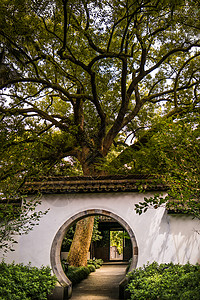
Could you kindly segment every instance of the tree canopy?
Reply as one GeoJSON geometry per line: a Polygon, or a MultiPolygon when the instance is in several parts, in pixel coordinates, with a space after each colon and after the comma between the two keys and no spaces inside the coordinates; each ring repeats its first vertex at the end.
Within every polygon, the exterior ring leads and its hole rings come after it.
{"type": "Polygon", "coordinates": [[[34,169],[35,175],[46,167],[45,172],[56,165],[63,164],[66,157],[72,158],[66,163],[68,168],[75,159],[85,175],[98,173],[97,166],[115,145],[121,151],[143,139],[147,132],[155,131],[155,114],[159,113],[162,118],[172,117],[198,111],[199,97],[199,6],[197,1],[147,1],[123,1],[119,0],[97,1],[44,0],[31,1],[27,0],[10,2],[3,0],[0,5],[1,21],[0,28],[1,62],[0,66],[1,80],[1,140],[3,152],[1,151],[3,170],[1,174],[2,178],[7,178],[14,169],[21,174],[34,169]],[[12,156],[12,166],[8,162],[12,156]]]}
{"type": "Polygon", "coordinates": [[[134,164],[134,168],[138,169],[139,168],[141,172],[147,173],[152,170],[155,174],[159,174],[158,179],[161,182],[168,188],[168,195],[164,197],[158,194],[153,197],[145,198],[145,202],[136,205],[136,212],[140,213],[147,211],[148,208],[156,208],[165,205],[169,211],[181,213],[188,213],[199,219],[200,219],[200,141],[200,120],[199,116],[191,117],[190,118],[186,117],[175,122],[169,121],[161,124],[160,130],[143,146],[132,157],[133,161],[128,165],[134,164]]]}

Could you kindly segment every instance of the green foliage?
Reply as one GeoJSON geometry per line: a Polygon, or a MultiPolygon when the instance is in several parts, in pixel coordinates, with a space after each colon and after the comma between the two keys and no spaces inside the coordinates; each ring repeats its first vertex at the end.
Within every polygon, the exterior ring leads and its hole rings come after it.
{"type": "Polygon", "coordinates": [[[95,216],[94,221],[92,236],[91,242],[93,242],[100,241],[102,238],[101,232],[98,230],[99,218],[99,216],[95,216]]]}
{"type": "Polygon", "coordinates": [[[155,262],[154,263],[145,265],[143,268],[139,268],[132,271],[128,276],[130,280],[127,289],[130,293],[130,299],[144,300],[147,299],[178,300],[178,299],[183,300],[191,299],[196,300],[200,299],[200,288],[199,284],[200,280],[200,265],[193,265],[189,264],[183,265],[177,265],[172,263],[166,264],[159,264],[155,262]]]}
{"type": "Polygon", "coordinates": [[[124,239],[130,239],[130,238],[127,232],[125,231],[110,231],[110,246],[116,246],[117,248],[118,253],[121,254],[123,251],[124,243],[124,239]]]}
{"type": "Polygon", "coordinates": [[[61,251],[65,252],[69,252],[70,247],[73,240],[73,238],[75,230],[75,225],[73,226],[71,226],[67,232],[63,240],[62,245],[61,251]]]}
{"type": "Polygon", "coordinates": [[[93,264],[88,264],[87,267],[89,268],[90,272],[95,272],[96,268],[93,264]]]}
{"type": "Polygon", "coordinates": [[[116,246],[117,248],[118,253],[121,254],[123,251],[123,243],[124,235],[123,231],[110,231],[110,246],[116,246]]]}
{"type": "Polygon", "coordinates": [[[47,299],[47,295],[50,295],[57,281],[56,277],[51,275],[51,271],[49,267],[42,267],[39,269],[35,267],[32,267],[29,265],[26,266],[22,264],[7,264],[3,261],[0,265],[0,298],[3,300],[43,300],[47,299]]]}
{"type": "Polygon", "coordinates": [[[74,285],[80,282],[88,276],[89,274],[102,266],[103,262],[103,260],[101,259],[95,259],[93,260],[91,259],[87,261],[87,266],[85,267],[79,267],[69,266],[66,260],[62,260],[62,266],[64,271],[67,276],[71,281],[73,285],[74,285]]]}
{"type": "Polygon", "coordinates": [[[72,283],[73,286],[78,283],[82,281],[83,279],[87,278],[90,273],[91,268],[87,267],[77,267],[69,266],[68,271],[66,273],[67,277],[69,278],[72,283]]]}
{"type": "Polygon", "coordinates": [[[145,170],[152,170],[154,173],[163,175],[158,177],[157,183],[168,187],[168,196],[164,198],[160,195],[156,195],[147,199],[135,206],[136,212],[140,214],[147,211],[148,208],[157,208],[164,205],[167,203],[166,207],[177,212],[189,213],[200,219],[200,192],[199,188],[200,184],[199,177],[200,179],[200,143],[199,138],[200,134],[199,117],[195,117],[193,118],[185,118],[175,122],[173,120],[169,120],[164,123],[157,134],[155,134],[143,148],[136,154],[137,158],[138,168],[145,170]]]}
{"type": "Polygon", "coordinates": [[[154,116],[159,111],[163,117],[194,112],[198,109],[199,69],[198,35],[199,25],[199,6],[197,1],[133,1],[109,0],[105,2],[89,0],[72,1],[42,0],[38,1],[24,0],[11,3],[7,0],[1,0],[0,5],[0,77],[1,103],[0,108],[2,132],[2,171],[4,179],[15,173],[21,176],[35,174],[75,174],[73,165],[81,169],[84,174],[99,172],[96,165],[100,165],[113,146],[117,145],[117,153],[123,151],[127,144],[127,138],[132,142],[141,137],[146,129],[151,129],[155,122],[154,116]],[[64,159],[69,156],[71,164],[64,159]]]}
{"type": "Polygon", "coordinates": [[[143,212],[144,213],[150,208],[158,209],[156,208],[161,207],[166,204],[166,203],[169,198],[168,196],[163,198],[160,194],[156,194],[152,197],[147,198],[145,196],[143,202],[139,202],[139,204],[135,204],[135,210],[140,216],[143,212]]]}
{"type": "Polygon", "coordinates": [[[101,265],[102,267],[103,261],[102,259],[90,259],[89,261],[88,259],[88,264],[91,265],[95,266],[96,269],[100,267],[101,265]]]}
{"type": "Polygon", "coordinates": [[[110,231],[108,230],[103,230],[101,231],[102,239],[96,242],[97,247],[109,247],[110,245],[110,231]]]}
{"type": "Polygon", "coordinates": [[[36,210],[40,204],[39,198],[28,199],[20,195],[13,195],[13,197],[9,196],[9,198],[0,197],[0,248],[5,253],[9,251],[14,251],[13,247],[17,242],[16,237],[17,235],[28,234],[28,232],[32,230],[34,226],[39,225],[39,221],[41,217],[48,213],[48,210],[44,212],[36,210]]]}

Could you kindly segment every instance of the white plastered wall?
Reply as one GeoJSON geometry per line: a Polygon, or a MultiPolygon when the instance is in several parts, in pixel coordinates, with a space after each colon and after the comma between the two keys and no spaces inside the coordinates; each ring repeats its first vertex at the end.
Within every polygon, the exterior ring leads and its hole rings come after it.
{"type": "MultiPolygon", "coordinates": [[[[66,194],[56,194],[44,195],[42,198],[42,205],[37,208],[43,211],[50,209],[47,215],[43,216],[40,222],[39,226],[35,226],[33,230],[27,235],[22,236],[18,238],[18,243],[14,251],[7,254],[4,261],[11,262],[22,263],[26,264],[30,262],[34,266],[39,267],[42,265],[50,265],[50,253],[53,240],[60,227],[69,219],[81,212],[92,209],[102,209],[114,213],[125,221],[132,229],[135,235],[138,248],[138,261],[137,268],[148,262],[158,261],[158,263],[167,262],[171,262],[183,264],[189,262],[193,264],[200,262],[200,235],[196,232],[200,230],[200,222],[187,215],[168,215],[164,208],[152,209],[148,210],[145,214],[137,215],[134,210],[134,204],[144,200],[143,194],[131,192],[127,193],[119,193],[104,193],[66,194]]],[[[145,196],[146,198],[154,193],[148,193],[145,196]]],[[[0,257],[3,257],[1,253],[0,257]]]]}

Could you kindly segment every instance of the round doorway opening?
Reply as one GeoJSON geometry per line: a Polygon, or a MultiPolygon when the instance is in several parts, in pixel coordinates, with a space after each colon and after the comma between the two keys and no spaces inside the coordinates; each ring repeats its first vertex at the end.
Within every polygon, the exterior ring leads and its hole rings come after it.
{"type": "MultiPolygon", "coordinates": [[[[129,268],[129,272],[136,267],[138,258],[138,249],[135,237],[133,232],[129,225],[120,217],[112,212],[100,209],[88,209],[90,210],[83,211],[73,216],[64,223],[57,232],[55,236],[52,244],[50,257],[52,270],[58,280],[59,284],[60,285],[56,288],[64,291],[58,293],[63,294],[63,297],[58,297],[58,294],[56,297],[62,299],[67,299],[71,296],[72,290],[72,286],[71,282],[64,273],[61,262],[61,251],[63,240],[66,234],[71,227],[78,221],[86,217],[93,216],[103,216],[100,218],[105,219],[105,218],[113,220],[121,226],[117,228],[120,230],[110,230],[110,240],[114,241],[116,234],[123,230],[129,236],[131,244],[131,263],[129,268]]],[[[122,257],[116,257],[114,252],[115,246],[110,244],[110,249],[109,256],[109,260],[117,260],[124,259],[125,252],[122,257]]],[[[95,252],[95,249],[91,250],[95,252]]],[[[51,299],[57,299],[53,298],[51,299]]]]}

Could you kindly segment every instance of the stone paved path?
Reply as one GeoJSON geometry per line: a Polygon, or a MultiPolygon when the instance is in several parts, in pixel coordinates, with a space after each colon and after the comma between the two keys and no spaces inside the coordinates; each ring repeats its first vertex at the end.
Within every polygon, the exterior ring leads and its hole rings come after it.
{"type": "Polygon", "coordinates": [[[88,278],[84,280],[73,288],[71,300],[106,300],[110,299],[115,300],[119,299],[118,295],[119,293],[119,284],[121,280],[125,277],[125,272],[127,265],[118,263],[120,264],[104,264],[101,268],[96,270],[96,272],[91,272],[88,278]]]}

